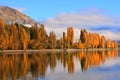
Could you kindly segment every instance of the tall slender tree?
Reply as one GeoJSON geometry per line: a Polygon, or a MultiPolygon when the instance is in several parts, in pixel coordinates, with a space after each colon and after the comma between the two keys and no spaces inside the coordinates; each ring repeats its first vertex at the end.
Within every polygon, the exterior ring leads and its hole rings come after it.
{"type": "Polygon", "coordinates": [[[53,31],[49,33],[49,46],[51,49],[55,49],[56,47],[56,36],[54,32],[53,31]]]}
{"type": "Polygon", "coordinates": [[[67,42],[68,46],[67,44],[68,48],[72,48],[74,44],[73,45],[74,41],[74,31],[72,27],[68,27],[67,30],[67,42]]]}
{"type": "Polygon", "coordinates": [[[20,43],[20,48],[24,50],[26,50],[28,46],[28,35],[24,28],[20,25],[19,27],[19,31],[20,43]]]}
{"type": "Polygon", "coordinates": [[[104,36],[101,36],[100,45],[101,48],[105,48],[105,47],[106,43],[105,45],[106,41],[104,36]]]}
{"type": "Polygon", "coordinates": [[[0,19],[0,48],[1,50],[9,48],[8,47],[8,43],[9,43],[8,39],[8,35],[6,30],[5,29],[5,24],[3,19],[0,19]]]}

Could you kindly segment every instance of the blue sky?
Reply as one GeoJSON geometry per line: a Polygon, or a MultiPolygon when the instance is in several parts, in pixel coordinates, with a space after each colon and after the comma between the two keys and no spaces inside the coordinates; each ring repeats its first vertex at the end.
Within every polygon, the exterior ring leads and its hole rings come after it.
{"type": "Polygon", "coordinates": [[[96,8],[104,10],[106,10],[106,14],[107,13],[111,15],[115,15],[115,16],[120,14],[120,8],[118,7],[120,7],[119,3],[120,5],[120,0],[30,0],[32,1],[28,0],[1,0],[0,3],[0,5],[11,6],[9,7],[23,8],[26,10],[22,12],[28,15],[34,19],[37,20],[45,19],[51,17],[53,17],[60,13],[78,12],[81,10],[89,8],[96,8]]]}
{"type": "Polygon", "coordinates": [[[58,35],[59,37],[61,34],[60,35],[60,31],[65,31],[65,28],[69,26],[74,26],[76,31],[75,35],[79,33],[78,29],[85,28],[89,30],[87,31],[97,32],[102,35],[104,35],[111,39],[120,39],[116,34],[120,34],[119,30],[120,30],[120,9],[120,0],[1,0],[0,3],[0,5],[6,6],[10,6],[11,7],[19,10],[25,14],[29,16],[35,20],[41,22],[45,24],[46,28],[46,29],[49,33],[51,30],[55,31],[58,35]]]}

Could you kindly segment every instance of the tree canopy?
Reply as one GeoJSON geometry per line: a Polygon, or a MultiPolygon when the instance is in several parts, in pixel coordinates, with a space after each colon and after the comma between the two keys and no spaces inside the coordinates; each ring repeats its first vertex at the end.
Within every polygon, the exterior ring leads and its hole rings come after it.
{"type": "Polygon", "coordinates": [[[76,43],[74,40],[74,28],[72,27],[68,27],[67,29],[67,33],[63,32],[63,36],[59,39],[55,38],[57,37],[54,31],[51,31],[48,35],[45,29],[45,27],[42,23],[38,28],[38,26],[36,22],[32,27],[26,27],[23,25],[15,23],[16,24],[5,24],[3,19],[0,19],[0,49],[3,50],[18,50],[35,49],[69,49],[73,48],[77,49],[86,48],[116,48],[118,47],[118,43],[117,40],[113,41],[112,42],[109,38],[106,42],[106,39],[104,35],[100,35],[96,33],[90,33],[85,29],[81,29],[80,33],[80,37],[78,41],[76,43]]]}

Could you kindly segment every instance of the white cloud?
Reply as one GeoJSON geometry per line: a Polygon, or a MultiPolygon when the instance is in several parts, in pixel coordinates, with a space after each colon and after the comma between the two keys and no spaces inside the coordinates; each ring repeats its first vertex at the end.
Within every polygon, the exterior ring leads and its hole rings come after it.
{"type": "Polygon", "coordinates": [[[95,9],[97,10],[93,9],[87,9],[80,12],[76,13],[62,13],[53,18],[50,18],[44,21],[43,22],[47,28],[48,33],[51,30],[55,31],[58,34],[56,35],[61,37],[62,36],[62,32],[67,30],[65,29],[70,26],[71,26],[75,28],[75,39],[79,39],[79,34],[80,34],[78,30],[86,28],[84,29],[87,29],[88,31],[100,33],[104,35],[108,38],[113,39],[111,40],[118,39],[120,40],[120,37],[115,34],[119,34],[120,32],[116,31],[112,31],[112,29],[116,29],[117,30],[120,26],[120,19],[115,17],[109,16],[100,12],[98,11],[100,10],[95,9]],[[96,29],[100,27],[104,27],[103,28],[102,30],[97,29],[99,30],[93,30],[93,28],[97,28],[96,29]],[[104,29],[105,27],[110,28],[108,27],[112,28],[110,30],[108,29],[109,30],[104,29]]]}
{"type": "Polygon", "coordinates": [[[115,32],[108,30],[89,30],[89,32],[98,33],[101,35],[103,35],[107,38],[106,39],[116,40],[120,40],[120,36],[117,35],[120,34],[120,32],[115,32]]]}
{"type": "Polygon", "coordinates": [[[105,64],[102,64],[101,67],[108,67],[106,68],[111,67],[118,65],[116,66],[120,65],[120,58],[116,59],[113,58],[109,60],[106,60],[105,64]]]}
{"type": "Polygon", "coordinates": [[[24,8],[14,7],[12,7],[20,12],[23,12],[28,9],[24,8]]]}

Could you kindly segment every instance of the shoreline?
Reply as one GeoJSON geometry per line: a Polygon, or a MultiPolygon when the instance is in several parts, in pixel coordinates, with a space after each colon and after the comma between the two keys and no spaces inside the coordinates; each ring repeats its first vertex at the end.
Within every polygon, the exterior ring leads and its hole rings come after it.
{"type": "Polygon", "coordinates": [[[83,49],[49,49],[35,50],[0,50],[0,53],[6,53],[19,52],[69,52],[82,51],[95,51],[108,50],[120,50],[120,46],[119,48],[97,48],[83,49]]]}

